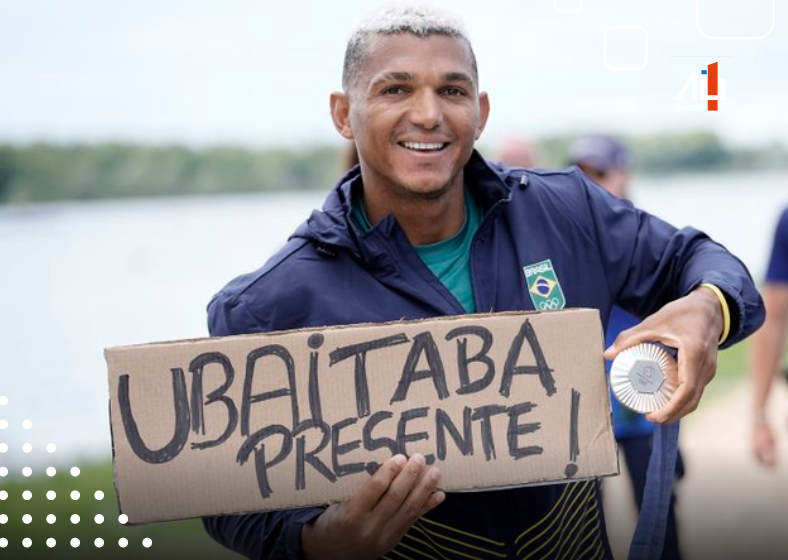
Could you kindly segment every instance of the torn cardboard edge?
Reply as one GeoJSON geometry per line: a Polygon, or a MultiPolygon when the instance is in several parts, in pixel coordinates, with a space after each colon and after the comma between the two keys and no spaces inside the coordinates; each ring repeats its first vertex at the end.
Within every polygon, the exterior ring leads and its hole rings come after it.
{"type": "Polygon", "coordinates": [[[351,325],[107,348],[115,479],[121,510],[135,523],[232,513],[264,511],[318,505],[345,500],[384,460],[397,453],[421,453],[442,471],[442,490],[455,491],[565,482],[619,473],[604,364],[602,331],[597,310],[576,309],[546,313],[518,312],[466,315],[402,322],[351,325]]]}

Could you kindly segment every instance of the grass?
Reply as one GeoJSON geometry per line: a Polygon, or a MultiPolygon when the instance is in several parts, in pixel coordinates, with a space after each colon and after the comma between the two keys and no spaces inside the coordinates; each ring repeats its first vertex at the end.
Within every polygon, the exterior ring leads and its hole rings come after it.
{"type": "Polygon", "coordinates": [[[43,471],[27,478],[10,473],[6,478],[0,480],[0,490],[7,491],[8,497],[0,503],[0,514],[7,515],[7,523],[0,525],[0,537],[9,540],[6,549],[0,549],[0,558],[27,559],[82,559],[87,560],[108,558],[117,559],[176,559],[180,558],[225,560],[241,558],[213,541],[205,532],[199,520],[179,521],[132,527],[120,524],[118,520],[119,513],[112,478],[112,464],[84,464],[78,477],[71,476],[67,469],[60,469],[54,477],[48,477],[43,471]],[[46,544],[48,538],[56,539],[56,546],[50,549],[46,544]],[[152,546],[146,549],[142,543],[144,538],[152,539],[152,546]],[[22,495],[25,490],[32,491],[32,498],[26,501],[22,495]],[[80,540],[79,548],[73,548],[70,543],[74,537],[80,540]],[[128,539],[128,545],[122,549],[118,543],[121,538],[128,539]],[[78,500],[72,500],[70,493],[75,490],[81,494],[78,500]],[[93,496],[98,489],[105,495],[101,501],[93,496]],[[26,538],[32,539],[32,546],[25,548],[22,541],[26,538]],[[104,539],[103,547],[97,548],[94,543],[97,538],[104,539]],[[46,495],[52,489],[56,494],[55,500],[49,500],[46,495]],[[55,515],[56,521],[50,525],[46,519],[49,514],[55,515]],[[25,514],[33,516],[29,525],[22,521],[25,514]],[[104,519],[103,523],[97,524],[94,517],[100,513],[104,519]],[[76,513],[80,521],[74,524],[70,518],[76,513]]]}
{"type": "Polygon", "coordinates": [[[748,369],[747,360],[750,342],[749,339],[728,349],[719,352],[716,376],[706,388],[700,406],[705,407],[709,406],[709,403],[726,394],[735,387],[746,382],[748,369]]]}

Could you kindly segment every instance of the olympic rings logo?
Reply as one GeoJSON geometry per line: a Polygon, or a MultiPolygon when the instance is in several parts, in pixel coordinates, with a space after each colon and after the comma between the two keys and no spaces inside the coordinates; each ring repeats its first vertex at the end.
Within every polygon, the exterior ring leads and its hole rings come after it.
{"type": "Polygon", "coordinates": [[[552,310],[557,310],[562,307],[559,298],[554,297],[549,299],[539,302],[538,306],[539,310],[543,311],[552,310]]]}

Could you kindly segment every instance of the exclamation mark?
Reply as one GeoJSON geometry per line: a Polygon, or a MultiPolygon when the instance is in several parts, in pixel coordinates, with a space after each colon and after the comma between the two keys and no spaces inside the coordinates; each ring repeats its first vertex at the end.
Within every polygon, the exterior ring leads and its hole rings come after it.
{"type": "Polygon", "coordinates": [[[565,469],[565,474],[567,478],[571,478],[577,473],[578,468],[575,462],[579,453],[578,427],[579,407],[581,394],[578,390],[572,389],[571,396],[570,422],[569,449],[570,462],[565,469]]]}
{"type": "MultiPolygon", "coordinates": [[[[708,83],[707,81],[708,96],[718,96],[718,63],[715,63],[708,65],[708,83]]],[[[707,102],[708,106],[708,111],[718,111],[718,99],[711,100],[710,98],[707,102]]]]}

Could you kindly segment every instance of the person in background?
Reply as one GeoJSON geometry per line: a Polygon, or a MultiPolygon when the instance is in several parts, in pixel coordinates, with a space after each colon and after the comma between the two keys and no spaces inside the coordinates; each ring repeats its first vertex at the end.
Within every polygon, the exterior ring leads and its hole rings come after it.
{"type": "Polygon", "coordinates": [[[505,139],[498,147],[496,152],[491,159],[502,162],[511,167],[533,168],[538,166],[542,158],[539,147],[533,142],[525,138],[512,136],[505,139]]]}
{"type": "MultiPolygon", "coordinates": [[[[214,336],[369,322],[375,323],[482,312],[533,310],[546,302],[530,290],[522,267],[549,262],[564,291],[554,307],[596,307],[605,321],[615,301],[648,318],[618,338],[604,355],[611,359],[624,349],[648,339],[676,346],[685,358],[679,365],[680,386],[666,405],[652,415],[657,422],[672,423],[695,409],[715,370],[718,345],[726,347],[748,336],[762,321],[762,303],[750,275],[738,259],[696,229],[678,229],[603,192],[576,169],[543,173],[486,161],[475,148],[490,114],[490,98],[480,87],[476,58],[463,24],[455,16],[430,6],[393,4],[377,8],[356,27],[347,43],[341,90],[329,95],[333,125],[342,137],[356,142],[360,163],[343,176],[328,195],[323,207],[300,225],[283,248],[258,270],[235,278],[208,305],[209,332],[214,336]]],[[[206,529],[217,541],[251,558],[325,560],[516,558],[611,558],[597,481],[590,480],[464,493],[445,492],[440,488],[441,471],[421,454],[396,453],[362,481],[347,501],[320,507],[204,518],[206,529]]]]}
{"type": "Polygon", "coordinates": [[[782,212],[775,231],[772,248],[762,292],[767,312],[766,320],[763,326],[752,339],[749,355],[749,366],[754,391],[753,414],[752,450],[755,458],[760,464],[773,469],[777,464],[775,436],[767,415],[767,405],[774,381],[780,372],[788,327],[788,207],[782,212]]]}
{"type": "MultiPolygon", "coordinates": [[[[578,167],[600,186],[618,198],[627,199],[631,176],[632,160],[629,150],[621,140],[609,135],[592,135],[577,139],[569,147],[570,162],[578,167]]],[[[621,405],[615,397],[611,396],[615,438],[624,455],[635,500],[639,511],[642,505],[649,459],[651,454],[654,425],[643,415],[632,411],[621,405]]],[[[669,507],[662,559],[681,559],[675,510],[676,494],[674,490],[669,507]]],[[[612,311],[605,330],[606,345],[610,345],[622,331],[632,328],[639,323],[639,319],[616,305],[612,311]]],[[[676,479],[681,478],[684,474],[683,460],[679,451],[676,464],[676,479]]],[[[611,363],[608,359],[606,366],[609,372],[611,363]]]]}

